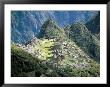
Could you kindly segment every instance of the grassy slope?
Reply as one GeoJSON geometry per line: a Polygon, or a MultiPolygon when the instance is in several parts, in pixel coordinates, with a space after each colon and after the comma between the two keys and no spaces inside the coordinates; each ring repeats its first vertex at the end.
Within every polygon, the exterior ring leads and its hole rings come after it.
{"type": "Polygon", "coordinates": [[[20,48],[13,44],[11,47],[11,76],[17,77],[18,76],[28,76],[28,72],[32,72],[33,71],[37,72],[35,76],[39,76],[43,73],[45,73],[46,68],[47,70],[46,66],[41,63],[41,62],[42,61],[28,53],[20,48]]]}

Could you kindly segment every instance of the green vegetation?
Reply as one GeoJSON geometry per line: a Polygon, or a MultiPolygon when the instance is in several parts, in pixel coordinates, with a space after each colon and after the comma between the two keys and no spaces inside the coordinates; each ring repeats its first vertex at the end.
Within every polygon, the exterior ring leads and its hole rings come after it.
{"type": "Polygon", "coordinates": [[[100,60],[99,55],[100,57],[99,49],[100,51],[99,40],[94,35],[90,33],[84,23],[77,23],[70,26],[68,26],[63,29],[60,28],[57,24],[57,23],[50,19],[46,21],[42,27],[41,31],[39,35],[39,39],[35,37],[30,41],[26,44],[24,45],[13,43],[12,42],[11,49],[11,76],[16,77],[24,76],[45,77],[99,77],[100,75],[100,65],[98,61],[100,60]]]}
{"type": "Polygon", "coordinates": [[[65,38],[66,36],[64,30],[59,27],[56,22],[51,19],[47,20],[43,25],[41,31],[39,35],[39,38],[45,38],[49,39],[58,38],[65,38]]]}
{"type": "Polygon", "coordinates": [[[33,49],[33,52],[37,50],[40,50],[42,54],[43,57],[42,60],[46,60],[46,58],[52,57],[52,53],[51,48],[52,47],[54,43],[53,40],[43,39],[42,41],[41,39],[39,46],[38,45],[32,46],[34,47],[30,49],[33,49]]]}
{"type": "MultiPolygon", "coordinates": [[[[47,67],[41,63],[41,62],[38,58],[34,57],[33,56],[22,49],[18,47],[14,44],[12,44],[11,49],[11,76],[14,77],[12,76],[17,77],[24,76],[28,76],[28,72],[30,72],[34,71],[40,74],[39,75],[39,76],[46,71],[44,70],[48,68],[47,67]]],[[[36,74],[35,76],[37,76],[36,74]]]]}
{"type": "MultiPolygon", "coordinates": [[[[99,76],[99,68],[100,70],[99,64],[95,63],[97,62],[91,61],[90,62],[90,67],[88,68],[79,69],[74,67],[71,67],[71,64],[75,64],[73,63],[76,62],[71,56],[66,56],[65,54],[65,59],[62,61],[60,61],[60,57],[57,58],[58,67],[55,67],[53,62],[52,64],[49,63],[53,61],[53,59],[54,58],[50,57],[49,61],[46,61],[31,55],[32,54],[30,54],[16,45],[17,44],[12,44],[11,49],[11,65],[12,63],[11,68],[11,73],[12,71],[11,76],[17,77],[24,76],[28,77],[26,76],[33,76],[30,72],[34,74],[34,76],[39,77],[39,76],[48,77],[66,77],[64,76],[69,77],[73,76],[76,77],[84,77],[99,76]],[[68,58],[69,57],[71,58],[68,58]]],[[[45,46],[43,43],[44,47],[49,47],[53,44],[49,45],[45,44],[45,46]]],[[[60,47],[59,45],[59,48],[57,44],[57,46],[53,48],[55,49],[59,49],[60,47]]],[[[46,40],[42,40],[48,42],[47,38],[46,40]]],[[[57,57],[59,55],[58,53],[57,57]]]]}
{"type": "Polygon", "coordinates": [[[98,65],[93,65],[95,66],[88,69],[77,69],[73,68],[75,69],[69,67],[61,69],[60,69],[57,71],[60,76],[65,77],[99,77],[100,75],[99,65],[97,66],[98,65]]]}
{"type": "Polygon", "coordinates": [[[80,49],[82,49],[92,58],[94,58],[94,60],[97,60],[95,61],[100,62],[100,48],[99,44],[100,46],[99,41],[90,31],[89,32],[86,26],[84,25],[86,24],[80,23],[76,23],[72,25],[71,25],[68,30],[69,31],[64,31],[67,32],[68,35],[69,33],[68,38],[69,38],[73,41],[80,47],[82,48],[80,49]]]}

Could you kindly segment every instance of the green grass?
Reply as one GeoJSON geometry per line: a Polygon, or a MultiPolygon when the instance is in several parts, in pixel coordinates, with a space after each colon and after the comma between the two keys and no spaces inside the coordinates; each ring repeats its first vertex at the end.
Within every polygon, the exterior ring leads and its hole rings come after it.
{"type": "Polygon", "coordinates": [[[35,71],[37,73],[35,76],[39,76],[44,73],[46,72],[47,68],[43,63],[42,65],[42,61],[28,53],[14,44],[12,44],[11,47],[11,76],[13,77],[17,77],[28,76],[28,73],[31,72],[35,71]],[[39,72],[39,75],[36,75],[38,74],[39,72]]]}
{"type": "Polygon", "coordinates": [[[47,58],[51,58],[53,56],[51,47],[55,44],[54,43],[52,39],[51,40],[45,39],[43,39],[40,44],[41,45],[37,46],[34,48],[32,49],[36,49],[34,50],[39,49],[41,51],[42,55],[43,57],[44,55],[44,59],[41,60],[46,60],[47,58]]]}

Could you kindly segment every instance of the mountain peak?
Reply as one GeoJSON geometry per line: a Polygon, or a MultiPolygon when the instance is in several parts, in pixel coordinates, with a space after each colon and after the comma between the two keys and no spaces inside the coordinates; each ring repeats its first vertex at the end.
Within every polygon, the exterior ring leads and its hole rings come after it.
{"type": "Polygon", "coordinates": [[[48,19],[48,20],[43,23],[45,24],[43,24],[38,38],[46,38],[50,39],[58,37],[59,38],[60,36],[60,38],[65,36],[65,34],[64,29],[61,29],[55,21],[51,19],[48,19]]]}
{"type": "Polygon", "coordinates": [[[42,28],[46,28],[49,27],[54,28],[52,27],[59,28],[60,28],[55,21],[51,18],[50,18],[46,20],[42,26],[42,28]]]}

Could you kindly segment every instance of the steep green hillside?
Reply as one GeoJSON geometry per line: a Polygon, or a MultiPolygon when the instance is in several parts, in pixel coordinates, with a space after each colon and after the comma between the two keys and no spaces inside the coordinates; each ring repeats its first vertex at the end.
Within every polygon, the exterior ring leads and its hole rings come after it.
{"type": "Polygon", "coordinates": [[[50,19],[49,18],[42,26],[42,28],[39,35],[39,38],[34,37],[29,41],[25,44],[12,43],[11,48],[11,75],[15,77],[18,76],[22,76],[45,77],[99,77],[100,75],[100,66],[99,62],[100,60],[100,56],[99,41],[95,35],[91,34],[91,33],[83,23],[76,23],[68,26],[63,29],[58,26],[56,22],[50,19]]]}
{"type": "Polygon", "coordinates": [[[92,34],[99,34],[100,32],[100,12],[97,12],[99,13],[86,23],[86,25],[88,29],[88,30],[92,32],[92,34]]]}
{"type": "Polygon", "coordinates": [[[24,76],[22,77],[27,76],[25,77],[30,76],[39,76],[43,74],[43,72],[44,74],[47,68],[43,63],[42,65],[42,61],[35,57],[30,54],[15,44],[12,44],[11,49],[11,76],[14,77],[20,77],[24,76]],[[33,74],[30,74],[31,73],[33,74]]]}
{"type": "MultiPolygon", "coordinates": [[[[48,52],[44,50],[41,51],[41,53],[35,54],[34,55],[35,50],[31,49],[33,48],[30,49],[34,51],[30,51],[32,52],[26,50],[26,46],[19,46],[15,44],[12,44],[11,51],[11,69],[12,67],[11,72],[12,72],[11,75],[15,77],[18,76],[33,76],[40,77],[38,76],[45,77],[69,77],[73,76],[80,77],[91,76],[89,77],[99,76],[100,66],[99,64],[89,58],[89,56],[84,53],[75,43],[70,40],[69,42],[65,41],[62,45],[61,42],[54,42],[54,44],[52,48],[49,44],[48,45],[46,44],[44,45],[43,43],[43,46],[49,47],[52,52],[48,55],[54,55],[49,57],[47,56],[43,56],[45,57],[45,61],[40,55],[41,55],[48,52]]],[[[29,45],[32,47],[34,46],[36,48],[39,46],[37,45],[31,45],[33,44],[29,45]]],[[[41,45],[43,41],[45,41],[46,40],[42,40],[40,43],[41,45]]],[[[51,39],[50,41],[52,41],[51,39]]],[[[51,42],[47,42],[49,43],[51,42]]]]}
{"type": "Polygon", "coordinates": [[[42,26],[41,33],[40,31],[39,38],[45,38],[49,39],[56,38],[65,38],[66,36],[64,30],[59,27],[56,22],[51,19],[48,19],[47,22],[46,20],[42,26]]]}
{"type": "Polygon", "coordinates": [[[100,60],[100,45],[99,47],[100,43],[99,41],[94,35],[93,36],[89,30],[88,32],[87,26],[86,28],[85,24],[81,23],[76,23],[72,25],[68,27],[67,27],[64,29],[68,37],[69,38],[73,41],[80,47],[82,48],[80,49],[83,49],[90,57],[95,59],[95,60],[99,62],[100,60]]]}

